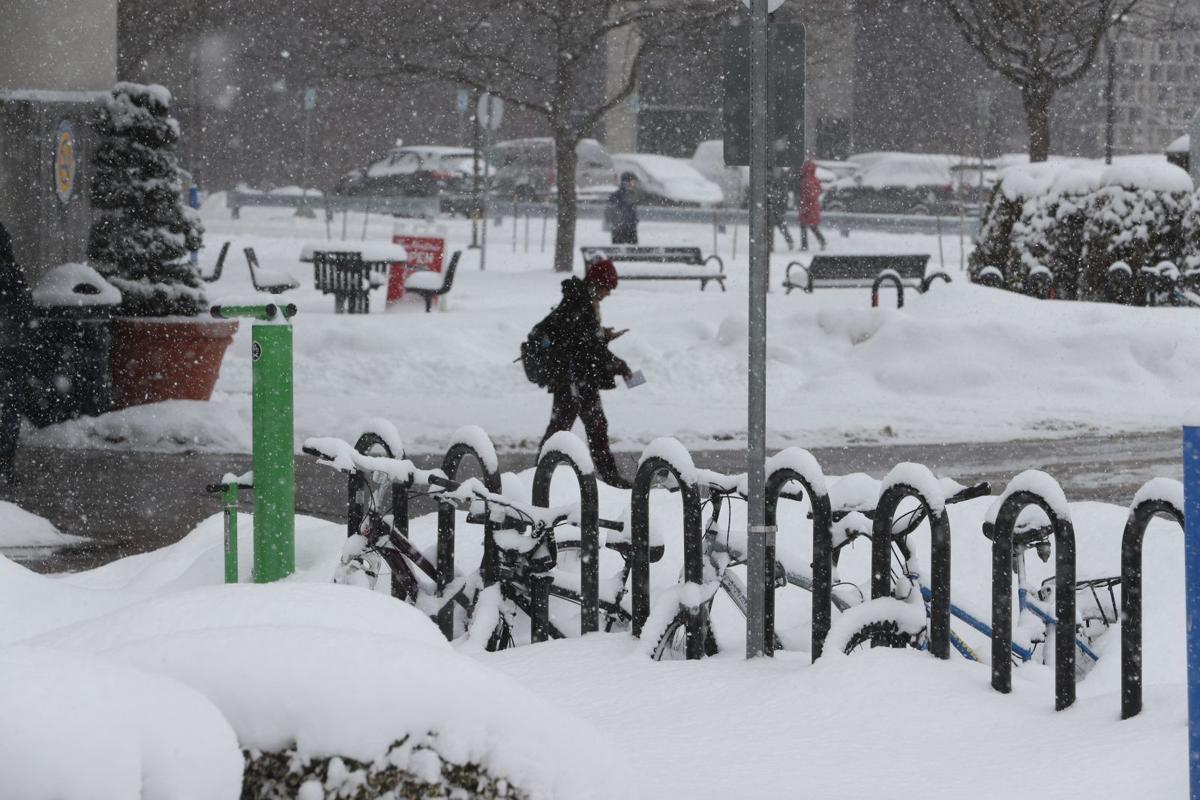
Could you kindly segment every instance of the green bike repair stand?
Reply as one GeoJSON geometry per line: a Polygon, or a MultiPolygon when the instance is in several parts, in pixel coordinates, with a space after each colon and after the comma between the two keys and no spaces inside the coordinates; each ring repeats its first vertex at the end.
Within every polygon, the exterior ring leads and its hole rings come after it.
{"type": "MultiPolygon", "coordinates": [[[[295,569],[294,525],[295,511],[293,392],[293,339],[290,319],[296,315],[296,305],[261,305],[213,306],[212,316],[223,319],[252,318],[252,357],[253,397],[252,401],[253,487],[255,496],[253,578],[255,583],[268,583],[288,577],[295,569]]],[[[235,537],[232,546],[226,546],[226,580],[237,578],[235,537]]]]}

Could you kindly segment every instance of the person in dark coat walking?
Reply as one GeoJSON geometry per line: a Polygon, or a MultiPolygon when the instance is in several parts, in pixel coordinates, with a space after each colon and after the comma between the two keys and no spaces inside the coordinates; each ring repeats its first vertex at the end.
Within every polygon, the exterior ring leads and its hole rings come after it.
{"type": "Polygon", "coordinates": [[[609,343],[627,332],[603,327],[600,314],[600,303],[617,287],[618,279],[613,261],[601,260],[589,265],[584,279],[570,278],[562,283],[562,300],[546,320],[544,333],[553,343],[547,388],[553,395],[551,418],[541,444],[557,432],[571,430],[577,417],[582,419],[597,476],[608,484],[620,488],[630,488],[630,483],[620,475],[609,443],[608,426],[599,391],[616,388],[616,376],[631,377],[629,365],[609,351],[609,343]]]}
{"type": "Polygon", "coordinates": [[[626,172],[621,175],[619,188],[609,196],[606,212],[606,217],[611,229],[612,244],[638,244],[638,189],[639,181],[633,172],[626,172]]]}
{"type": "Polygon", "coordinates": [[[20,412],[27,384],[26,369],[29,328],[33,313],[33,299],[22,270],[16,261],[10,235],[0,223],[0,481],[11,484],[16,483],[14,464],[20,429],[20,412]]]}
{"type": "Polygon", "coordinates": [[[780,229],[789,251],[793,249],[794,243],[787,224],[788,188],[788,182],[783,170],[772,171],[768,187],[768,205],[769,221],[768,228],[770,239],[770,250],[774,251],[774,229],[780,229]]]}
{"type": "Polygon", "coordinates": [[[801,251],[808,250],[808,234],[810,230],[816,238],[822,251],[826,246],[826,241],[819,228],[821,221],[821,185],[816,173],[816,164],[809,159],[802,165],[798,197],[799,216],[801,239],[801,251]]]}

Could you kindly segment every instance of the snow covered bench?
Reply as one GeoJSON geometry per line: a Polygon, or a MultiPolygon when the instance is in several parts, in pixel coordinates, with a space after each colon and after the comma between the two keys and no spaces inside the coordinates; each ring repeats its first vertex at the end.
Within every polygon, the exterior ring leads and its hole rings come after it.
{"type": "Polygon", "coordinates": [[[425,303],[425,309],[428,314],[431,310],[433,298],[447,294],[451,289],[460,257],[462,251],[456,251],[452,256],[444,274],[428,270],[410,273],[407,277],[405,283],[405,291],[421,296],[425,303]]]}
{"type": "Polygon", "coordinates": [[[709,282],[716,282],[725,292],[725,278],[723,261],[717,254],[704,258],[698,247],[656,247],[629,245],[616,245],[608,247],[582,247],[581,252],[585,265],[606,258],[612,260],[616,266],[620,280],[698,280],[703,291],[709,282]]]}
{"type": "Polygon", "coordinates": [[[325,252],[317,251],[312,254],[314,267],[315,287],[323,293],[335,295],[335,313],[369,313],[369,291],[385,284],[387,279],[387,265],[364,261],[359,252],[325,252]]]}
{"type": "Polygon", "coordinates": [[[922,294],[927,292],[935,279],[950,281],[949,276],[941,272],[925,275],[930,255],[815,255],[807,265],[797,261],[787,265],[783,286],[788,294],[795,288],[811,293],[817,288],[871,288],[875,293],[884,281],[895,283],[902,299],[903,287],[915,288],[922,294]],[[795,280],[793,274],[798,269],[804,273],[802,281],[795,280]]]}

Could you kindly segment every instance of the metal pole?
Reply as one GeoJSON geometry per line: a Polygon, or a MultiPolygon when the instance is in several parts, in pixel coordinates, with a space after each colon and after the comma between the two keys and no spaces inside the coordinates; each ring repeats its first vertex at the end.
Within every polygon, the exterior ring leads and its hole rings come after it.
{"type": "Polygon", "coordinates": [[[486,177],[486,156],[490,148],[491,133],[490,128],[492,116],[492,103],[489,96],[487,112],[487,126],[483,132],[484,174],[482,178],[482,200],[480,218],[481,233],[480,238],[480,271],[484,271],[486,266],[487,240],[487,234],[489,215],[489,204],[490,200],[489,183],[486,177]]]}
{"type": "Polygon", "coordinates": [[[774,645],[766,639],[767,592],[774,589],[772,579],[775,543],[774,529],[766,525],[765,485],[766,363],[767,308],[766,303],[769,263],[767,218],[768,142],[769,134],[767,62],[768,32],[767,0],[752,0],[750,45],[751,79],[750,255],[747,467],[748,479],[748,556],[747,579],[749,595],[747,622],[747,659],[770,654],[774,645]]]}
{"type": "Polygon", "coordinates": [[[237,584],[239,579],[238,560],[238,547],[237,520],[239,499],[238,494],[240,488],[237,481],[233,481],[226,487],[223,499],[224,525],[225,584],[237,584]]]}
{"type": "Polygon", "coordinates": [[[1185,488],[1185,534],[1187,637],[1189,749],[1190,800],[1200,800],[1200,427],[1188,426],[1183,428],[1183,453],[1185,488]]]}
{"type": "Polygon", "coordinates": [[[1111,165],[1113,161],[1114,149],[1115,107],[1114,101],[1115,79],[1115,34],[1110,30],[1106,39],[1107,70],[1105,88],[1106,119],[1105,124],[1105,163],[1111,165]]]}
{"type": "Polygon", "coordinates": [[[472,134],[473,160],[472,195],[472,207],[471,211],[472,229],[470,248],[476,250],[479,246],[479,218],[481,182],[480,177],[480,161],[481,137],[482,133],[478,113],[478,104],[479,92],[473,94],[471,106],[472,134]]]}
{"type": "Polygon", "coordinates": [[[307,217],[312,214],[308,207],[308,199],[307,190],[309,178],[311,143],[311,124],[312,110],[306,103],[304,117],[304,139],[302,173],[301,181],[302,185],[302,206],[297,212],[297,216],[307,217]]]}

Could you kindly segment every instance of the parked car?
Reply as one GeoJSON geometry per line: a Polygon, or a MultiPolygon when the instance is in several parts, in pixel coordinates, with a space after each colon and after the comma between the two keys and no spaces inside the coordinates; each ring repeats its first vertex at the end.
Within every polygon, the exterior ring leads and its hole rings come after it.
{"type": "MultiPolygon", "coordinates": [[[[954,156],[934,154],[888,153],[868,153],[852,156],[850,160],[862,166],[858,172],[833,182],[822,197],[824,210],[858,213],[906,214],[956,214],[960,201],[957,183],[951,168],[960,160],[954,156]]],[[[976,204],[980,200],[972,195],[967,202],[976,204]]]]}
{"type": "Polygon", "coordinates": [[[334,189],[334,194],[400,197],[430,197],[442,194],[453,195],[467,194],[471,189],[473,176],[473,151],[469,148],[437,146],[402,146],[394,149],[385,157],[365,167],[354,170],[341,178],[334,189]]]}
{"type": "MultiPolygon", "coordinates": [[[[513,198],[520,201],[542,201],[553,199],[557,194],[557,175],[555,142],[549,138],[527,138],[500,142],[492,146],[489,153],[489,161],[494,172],[492,191],[499,197],[513,198]]],[[[577,145],[576,190],[579,200],[603,199],[617,188],[612,159],[602,145],[594,139],[583,139],[577,145]]]]}
{"type": "Polygon", "coordinates": [[[743,207],[748,203],[749,181],[749,168],[742,166],[726,166],[724,158],[724,144],[722,140],[710,140],[699,143],[691,159],[692,166],[704,177],[715,184],[721,189],[727,205],[734,207],[743,207]]]}
{"type": "Polygon", "coordinates": [[[639,191],[648,203],[681,206],[717,206],[723,203],[724,195],[720,186],[705,177],[693,167],[690,161],[661,155],[641,154],[615,154],[612,159],[618,175],[629,171],[638,177],[640,184],[639,191]]]}

